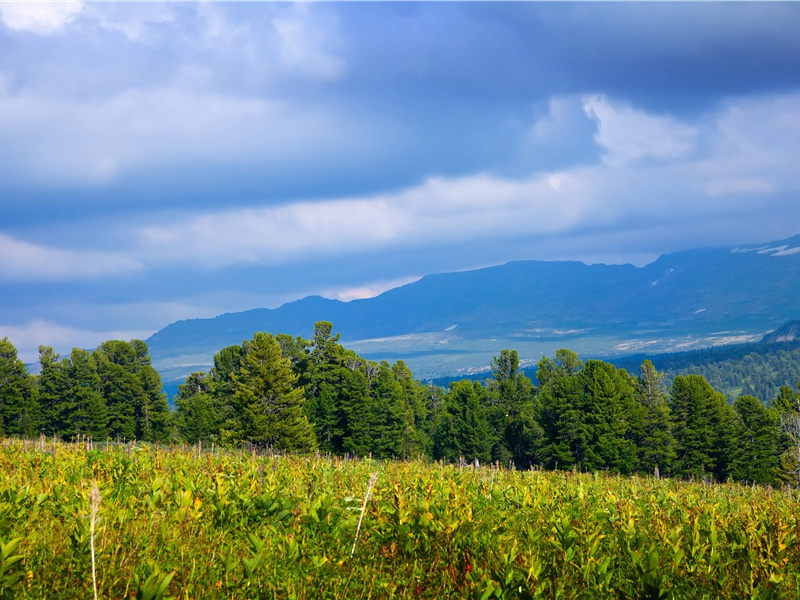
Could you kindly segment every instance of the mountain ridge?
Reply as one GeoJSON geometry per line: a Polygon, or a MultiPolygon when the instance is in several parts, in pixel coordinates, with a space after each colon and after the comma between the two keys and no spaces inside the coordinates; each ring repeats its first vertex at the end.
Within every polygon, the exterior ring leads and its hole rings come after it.
{"type": "Polygon", "coordinates": [[[190,367],[207,370],[215,351],[250,338],[257,330],[309,337],[317,320],[331,321],[343,342],[367,358],[392,361],[402,357],[419,377],[485,367],[502,348],[515,348],[535,360],[562,347],[601,357],[655,350],[672,351],[735,341],[753,341],[785,322],[800,318],[800,234],[784,240],[759,244],[689,250],[662,255],[646,266],[591,264],[574,261],[517,261],[470,271],[431,274],[373,297],[345,302],[312,295],[272,309],[259,308],[202,319],[183,320],[169,325],[147,339],[155,365],[175,379],[190,367]]]}

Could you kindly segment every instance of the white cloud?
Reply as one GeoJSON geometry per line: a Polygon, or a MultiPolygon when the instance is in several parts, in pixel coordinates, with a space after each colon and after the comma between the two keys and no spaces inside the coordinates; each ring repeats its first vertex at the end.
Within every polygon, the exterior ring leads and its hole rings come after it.
{"type": "Polygon", "coordinates": [[[670,118],[653,116],[595,98],[587,102],[587,110],[595,111],[608,155],[604,164],[539,173],[519,180],[484,174],[459,177],[432,177],[415,186],[390,194],[289,203],[279,206],[223,211],[186,217],[181,223],[149,226],[140,230],[141,253],[152,262],[198,263],[216,267],[237,263],[274,264],[369,251],[430,247],[444,243],[464,244],[478,240],[572,236],[605,235],[615,231],[631,237],[638,229],[673,237],[675,223],[682,223],[687,235],[705,234],[693,244],[708,244],[706,224],[690,231],[686,221],[725,223],[737,232],[769,217],[759,199],[767,197],[778,206],[788,193],[800,189],[800,178],[790,157],[800,155],[800,122],[791,110],[798,95],[784,97],[726,104],[701,127],[692,128],[670,118]],[[634,160],[646,157],[664,159],[651,161],[634,160]]]}
{"type": "Polygon", "coordinates": [[[296,4],[272,18],[272,25],[279,41],[279,55],[285,67],[294,72],[321,79],[338,79],[344,73],[345,64],[337,51],[339,44],[336,21],[332,13],[315,10],[308,4],[296,4]]]}
{"type": "Polygon", "coordinates": [[[623,104],[614,103],[601,96],[587,96],[584,100],[584,110],[587,116],[596,120],[598,128],[594,140],[607,151],[603,159],[611,166],[623,166],[640,159],[651,158],[666,160],[675,159],[686,156],[692,149],[697,130],[667,116],[655,116],[623,104]]]}
{"type": "Polygon", "coordinates": [[[98,28],[120,33],[131,42],[144,43],[149,42],[152,36],[152,31],[162,25],[174,24],[178,19],[175,7],[169,2],[153,2],[125,2],[121,3],[113,2],[91,3],[87,5],[86,12],[98,28]]]}
{"type": "Polygon", "coordinates": [[[53,281],[75,279],[88,279],[135,271],[141,268],[141,264],[134,258],[110,252],[68,250],[46,247],[15,239],[0,232],[0,256],[4,257],[0,265],[0,281],[53,281]]]}
{"type": "Polygon", "coordinates": [[[38,363],[38,349],[39,345],[52,347],[63,356],[68,356],[72,348],[77,347],[87,349],[95,348],[105,341],[113,339],[129,340],[134,339],[145,339],[151,335],[153,331],[133,330],[113,330],[99,331],[77,328],[42,319],[36,319],[24,324],[10,325],[0,324],[0,337],[8,337],[17,350],[19,358],[28,364],[38,363]]]}
{"type": "Polygon", "coordinates": [[[740,195],[746,201],[749,196],[762,196],[783,191],[800,192],[800,173],[791,158],[800,155],[800,114],[797,109],[800,104],[800,93],[787,94],[749,99],[729,99],[712,118],[706,132],[708,150],[706,156],[692,164],[688,175],[696,181],[699,188],[711,196],[740,195]]]}
{"type": "Polygon", "coordinates": [[[176,224],[146,227],[141,230],[142,252],[155,260],[204,263],[213,267],[240,262],[274,264],[298,260],[312,256],[327,256],[387,247],[420,246],[443,241],[461,241],[472,238],[486,238],[500,234],[514,235],[558,232],[586,222],[603,222],[606,211],[594,211],[588,204],[583,181],[567,173],[558,175],[558,190],[552,184],[554,174],[518,181],[480,175],[462,178],[431,178],[418,186],[393,194],[362,198],[334,199],[317,202],[298,202],[277,207],[236,210],[199,215],[176,224]]]}
{"type": "Polygon", "coordinates": [[[335,288],[324,290],[318,293],[325,297],[338,299],[346,302],[352,300],[370,298],[377,296],[384,292],[419,280],[419,276],[407,277],[389,280],[379,280],[353,287],[335,288]]]}
{"type": "Polygon", "coordinates": [[[29,32],[41,35],[48,35],[60,30],[72,21],[84,9],[84,4],[78,1],[42,2],[25,1],[27,2],[3,2],[0,6],[0,19],[6,27],[16,30],[29,32]]]}
{"type": "Polygon", "coordinates": [[[359,126],[350,118],[327,110],[265,99],[231,96],[176,89],[130,90],[110,97],[87,102],[57,100],[21,95],[0,95],[0,139],[12,150],[0,169],[10,180],[23,176],[36,181],[46,180],[50,186],[58,183],[105,184],[132,168],[184,164],[195,161],[230,162],[259,160],[279,164],[290,164],[294,161],[322,155],[336,146],[346,145],[348,136],[358,137],[359,126]]]}

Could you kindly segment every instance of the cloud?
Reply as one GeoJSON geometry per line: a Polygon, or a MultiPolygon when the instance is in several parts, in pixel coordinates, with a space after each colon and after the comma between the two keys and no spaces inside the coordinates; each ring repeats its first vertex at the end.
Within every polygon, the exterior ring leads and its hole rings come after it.
{"type": "Polygon", "coordinates": [[[153,261],[205,263],[214,268],[241,262],[272,264],[379,249],[419,246],[478,237],[485,238],[504,232],[508,235],[562,231],[578,224],[603,219],[587,204],[586,192],[580,179],[564,172],[517,181],[482,175],[459,178],[430,178],[421,184],[393,194],[312,202],[296,202],[274,207],[240,209],[194,216],[175,224],[144,227],[140,231],[141,248],[153,261]]]}
{"type": "Polygon", "coordinates": [[[0,281],[52,281],[76,279],[94,279],[107,276],[128,273],[139,270],[142,265],[137,259],[112,252],[100,251],[83,251],[52,248],[14,239],[7,235],[0,233],[0,256],[4,257],[0,265],[0,281]]]}
{"type": "Polygon", "coordinates": [[[291,5],[288,10],[280,13],[272,19],[272,25],[279,41],[279,55],[285,67],[293,72],[321,79],[339,79],[345,71],[345,62],[339,55],[338,48],[340,44],[337,33],[337,22],[332,13],[311,10],[308,4],[291,5]]]}
{"type": "Polygon", "coordinates": [[[0,19],[6,27],[14,30],[34,33],[40,35],[48,35],[59,31],[71,22],[84,8],[83,2],[74,1],[54,2],[5,2],[0,5],[0,19]]]}
{"type": "Polygon", "coordinates": [[[89,103],[7,94],[0,98],[0,140],[16,150],[0,168],[12,180],[24,175],[30,182],[45,180],[47,187],[60,184],[106,185],[134,169],[174,166],[206,161],[215,164],[266,162],[275,165],[323,154],[335,145],[347,146],[346,136],[355,135],[358,129],[349,117],[326,108],[259,98],[238,97],[215,93],[200,93],[178,88],[150,90],[135,89],[89,103]]]}
{"type": "MultiPolygon", "coordinates": [[[[766,206],[752,200],[755,194],[783,207],[800,186],[800,178],[788,158],[800,152],[800,123],[790,115],[795,95],[744,102],[730,100],[701,127],[596,97],[586,99],[587,117],[597,121],[598,137],[608,153],[601,164],[586,164],[513,178],[484,173],[452,177],[429,177],[419,184],[390,193],[319,200],[287,202],[280,205],[192,214],[176,223],[151,225],[138,229],[139,251],[150,264],[203,264],[214,269],[233,264],[275,265],[370,252],[464,244],[477,241],[586,235],[590,232],[629,232],[658,223],[683,223],[692,219],[751,218],[766,206]]],[[[545,133],[550,123],[539,120],[533,132],[545,133]]]]}
{"type": "Polygon", "coordinates": [[[639,160],[649,158],[669,160],[686,156],[692,149],[697,130],[681,123],[676,119],[666,116],[655,116],[623,104],[611,102],[602,96],[587,96],[584,100],[584,110],[588,116],[596,120],[598,127],[594,140],[605,150],[604,161],[611,166],[620,166],[639,160]]]}
{"type": "Polygon", "coordinates": [[[352,300],[370,298],[377,296],[385,291],[411,283],[420,280],[419,276],[407,277],[389,280],[380,280],[374,281],[353,287],[342,287],[323,290],[317,293],[325,297],[338,299],[347,302],[352,300]]]}
{"type": "Polygon", "coordinates": [[[49,346],[53,348],[64,356],[68,356],[72,348],[77,347],[87,349],[93,349],[105,341],[113,339],[129,340],[134,339],[146,339],[153,331],[133,330],[110,330],[100,331],[78,328],[43,319],[34,319],[25,324],[7,325],[0,323],[0,336],[7,337],[17,349],[19,358],[28,364],[38,363],[38,346],[49,346]]]}

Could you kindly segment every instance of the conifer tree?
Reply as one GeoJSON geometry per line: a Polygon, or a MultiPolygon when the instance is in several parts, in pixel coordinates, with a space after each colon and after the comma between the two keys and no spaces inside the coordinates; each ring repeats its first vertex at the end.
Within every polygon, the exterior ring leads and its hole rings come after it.
{"type": "Polygon", "coordinates": [[[675,378],[670,393],[670,406],[673,417],[674,433],[677,443],[676,450],[675,473],[680,476],[697,478],[712,477],[719,481],[725,481],[730,473],[729,469],[735,452],[736,440],[736,415],[732,407],[726,403],[725,396],[714,390],[702,376],[696,375],[679,376],[675,378]]]}
{"type": "Polygon", "coordinates": [[[0,342],[0,435],[34,436],[38,431],[39,409],[35,388],[24,364],[18,357],[17,350],[7,338],[3,338],[0,342]]]}
{"type": "Polygon", "coordinates": [[[545,356],[539,361],[536,376],[540,384],[536,396],[536,419],[542,429],[542,443],[536,457],[536,462],[549,469],[561,468],[566,469],[572,468],[582,458],[584,446],[583,411],[583,394],[582,385],[577,376],[584,365],[574,352],[564,349],[557,351],[555,361],[545,356]]]}
{"type": "Polygon", "coordinates": [[[736,454],[732,464],[731,475],[736,480],[753,482],[764,485],[774,483],[779,462],[780,421],[777,410],[769,410],[754,396],[741,396],[733,404],[739,418],[739,430],[736,454]]]}
{"type": "Polygon", "coordinates": [[[83,349],[75,348],[70,354],[69,379],[69,392],[65,401],[60,404],[59,419],[61,426],[59,434],[64,439],[68,440],[80,435],[91,437],[96,440],[102,440],[106,438],[109,432],[107,427],[108,415],[106,403],[101,390],[101,377],[98,371],[96,360],[96,355],[83,349]]]}
{"type": "Polygon", "coordinates": [[[634,440],[638,449],[640,470],[651,473],[658,469],[660,473],[669,474],[676,456],[676,443],[672,430],[672,419],[667,399],[666,389],[663,380],[664,374],[657,371],[650,360],[644,360],[641,366],[641,372],[636,383],[636,397],[644,413],[634,432],[634,440]]]}
{"type": "Polygon", "coordinates": [[[213,383],[209,374],[202,372],[194,372],[187,377],[184,383],[180,385],[178,393],[175,397],[175,426],[181,438],[191,445],[200,442],[209,442],[218,440],[222,423],[222,419],[219,408],[213,395],[213,383]]]}
{"type": "Polygon", "coordinates": [[[37,380],[41,419],[39,431],[47,436],[60,435],[64,429],[64,425],[61,419],[62,404],[68,401],[70,386],[70,361],[66,358],[62,358],[50,346],[39,346],[40,373],[37,380]]]}
{"type": "Polygon", "coordinates": [[[317,444],[313,429],[303,410],[304,394],[302,388],[296,387],[297,375],[293,373],[289,359],[283,356],[280,346],[272,334],[257,333],[243,356],[239,374],[233,376],[235,416],[229,426],[233,440],[261,445],[284,451],[306,451],[316,449],[317,444]]]}
{"type": "Polygon", "coordinates": [[[530,379],[521,372],[517,350],[502,350],[499,357],[494,357],[491,366],[492,377],[487,386],[489,407],[488,418],[495,434],[496,442],[492,452],[493,460],[506,464],[512,462],[519,467],[526,468],[533,464],[534,456],[542,435],[541,429],[534,419],[533,385],[530,379]]]}
{"type": "Polygon", "coordinates": [[[582,419],[581,453],[575,457],[582,469],[593,471],[602,469],[625,473],[631,473],[638,468],[637,451],[632,438],[632,423],[640,419],[639,408],[635,401],[632,383],[626,371],[617,369],[611,364],[597,360],[588,360],[577,377],[582,385],[583,414],[582,419]]]}
{"type": "Polygon", "coordinates": [[[495,441],[486,415],[485,398],[485,390],[480,383],[463,380],[453,383],[445,398],[438,419],[434,437],[434,457],[454,462],[460,459],[471,461],[477,459],[481,462],[491,462],[491,451],[495,441]]]}

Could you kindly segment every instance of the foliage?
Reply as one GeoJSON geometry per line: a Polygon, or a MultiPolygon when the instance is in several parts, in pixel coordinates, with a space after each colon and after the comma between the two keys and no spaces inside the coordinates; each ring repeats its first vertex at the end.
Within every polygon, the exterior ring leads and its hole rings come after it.
{"type": "Polygon", "coordinates": [[[797,527],[800,515],[797,492],[730,484],[712,485],[597,473],[523,471],[492,467],[475,468],[425,463],[294,456],[155,446],[140,443],[91,445],[42,441],[3,441],[0,450],[0,596],[27,599],[92,597],[92,577],[89,557],[91,489],[95,484],[102,499],[95,539],[99,598],[542,598],[666,598],[791,598],[800,596],[800,544],[797,527]]]}
{"type": "Polygon", "coordinates": [[[536,468],[639,473],[719,481],[743,481],[765,485],[799,481],[800,449],[794,430],[800,431],[797,393],[784,385],[769,410],[753,396],[743,396],[732,406],[705,378],[696,374],[675,376],[667,394],[666,376],[644,359],[637,377],[602,360],[583,360],[566,348],[538,361],[535,385],[520,368],[520,358],[515,350],[503,350],[491,363],[492,377],[482,382],[462,378],[443,389],[417,381],[405,362],[372,362],[343,347],[330,321],[315,322],[312,339],[259,332],[251,339],[218,351],[211,371],[192,373],[180,387],[171,414],[144,341],[106,341],[95,351],[76,349],[63,360],[49,347],[40,347],[41,374],[30,377],[7,339],[0,349],[0,417],[8,435],[53,435],[62,439],[133,440],[272,449],[284,452],[321,452],[339,456],[405,459],[423,457],[457,463],[493,463],[525,469],[536,468]]]}
{"type": "Polygon", "coordinates": [[[647,357],[665,373],[665,381],[669,386],[677,375],[697,374],[702,376],[717,390],[724,393],[731,403],[741,395],[753,395],[766,405],[779,393],[780,386],[792,386],[800,380],[800,340],[725,345],[706,349],[674,353],[667,353],[646,357],[640,356],[614,361],[618,366],[631,368],[641,363],[647,357]]]}

